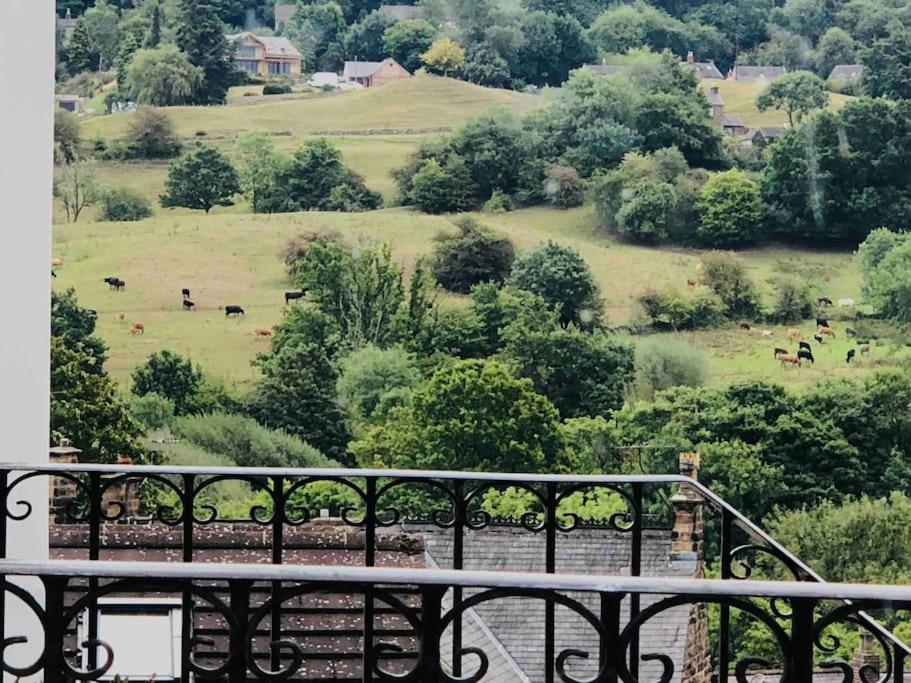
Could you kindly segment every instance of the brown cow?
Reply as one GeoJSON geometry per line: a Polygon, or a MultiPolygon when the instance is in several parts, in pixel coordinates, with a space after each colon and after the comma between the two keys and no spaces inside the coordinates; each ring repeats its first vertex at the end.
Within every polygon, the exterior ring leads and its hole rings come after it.
{"type": "Polygon", "coordinates": [[[786,349],[781,348],[777,346],[774,350],[774,357],[777,359],[779,355],[788,355],[789,353],[790,352],[786,349]]]}
{"type": "Polygon", "coordinates": [[[125,314],[123,313],[119,313],[117,316],[118,321],[122,323],[125,321],[125,314]]]}
{"type": "Polygon", "coordinates": [[[687,282],[687,286],[690,288],[695,288],[697,285],[697,281],[692,279],[688,279],[687,282]]]}
{"type": "Polygon", "coordinates": [[[61,257],[56,257],[51,259],[51,267],[55,268],[64,267],[64,259],[61,257]]]}
{"type": "Polygon", "coordinates": [[[789,354],[781,354],[777,356],[777,358],[781,364],[782,367],[789,365],[800,367],[802,366],[801,360],[799,357],[789,354]]]}
{"type": "Polygon", "coordinates": [[[790,341],[795,342],[802,340],[802,334],[799,329],[791,328],[787,330],[787,336],[790,341]]]}
{"type": "Polygon", "coordinates": [[[861,355],[866,355],[870,353],[870,345],[868,344],[863,344],[859,346],[859,350],[861,355]]]}
{"type": "Polygon", "coordinates": [[[262,338],[267,338],[271,337],[273,333],[271,329],[267,328],[256,328],[254,331],[254,335],[257,339],[262,338]]]}
{"type": "Polygon", "coordinates": [[[749,331],[751,330],[751,324],[745,321],[741,321],[739,324],[739,328],[742,330],[749,331]]]}
{"type": "Polygon", "coordinates": [[[830,327],[824,326],[820,326],[817,331],[819,335],[824,336],[828,336],[835,340],[836,334],[834,330],[830,327]]]}
{"type": "Polygon", "coordinates": [[[130,332],[133,335],[140,335],[144,334],[144,323],[137,322],[132,325],[130,332]]]}

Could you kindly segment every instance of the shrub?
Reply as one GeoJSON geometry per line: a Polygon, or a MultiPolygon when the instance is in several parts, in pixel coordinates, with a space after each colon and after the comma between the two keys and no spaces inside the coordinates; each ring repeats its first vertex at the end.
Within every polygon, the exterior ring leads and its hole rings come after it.
{"type": "Polygon", "coordinates": [[[488,201],[484,203],[483,210],[485,213],[496,214],[504,213],[512,209],[512,203],[508,194],[501,190],[497,189],[493,193],[488,201]]]}
{"type": "Polygon", "coordinates": [[[656,335],[641,341],[636,350],[634,392],[637,398],[644,400],[652,400],[656,392],[676,386],[687,386],[694,387],[704,385],[708,378],[707,356],[701,349],[676,338],[656,335]]]}
{"type": "Polygon", "coordinates": [[[698,217],[697,236],[704,244],[715,247],[726,248],[748,244],[754,241],[758,234],[764,211],[759,185],[740,171],[732,170],[712,175],[704,186],[696,205],[698,217]]]}
{"type": "Polygon", "coordinates": [[[545,195],[552,204],[560,208],[569,208],[579,206],[584,202],[585,182],[573,166],[555,165],[547,169],[545,176],[545,195]]]}
{"type": "Polygon", "coordinates": [[[132,373],[132,393],[139,397],[153,392],[174,402],[176,414],[180,415],[187,412],[189,402],[199,391],[204,379],[201,369],[193,365],[190,360],[168,350],[152,353],[145,363],[135,368],[132,373]]]}
{"type": "Polygon", "coordinates": [[[134,396],[130,403],[130,410],[132,415],[149,430],[158,430],[170,427],[173,423],[175,418],[175,405],[173,401],[155,392],[151,392],[141,396],[134,396]]]}
{"type": "Polygon", "coordinates": [[[336,243],[341,242],[341,233],[324,227],[316,230],[301,233],[291,238],[284,244],[279,253],[279,257],[285,265],[288,275],[293,279],[297,277],[300,264],[306,256],[311,245],[315,240],[320,239],[336,243]]]}
{"type": "Polygon", "coordinates": [[[105,221],[138,221],[152,216],[152,208],[150,202],[144,197],[132,189],[121,187],[108,190],[102,197],[102,208],[101,219],[105,221]]]}
{"type": "Polygon", "coordinates": [[[280,467],[323,467],[333,463],[311,446],[298,438],[284,432],[263,427],[254,420],[240,415],[218,413],[209,415],[187,416],[176,419],[174,430],[175,434],[186,441],[213,453],[224,455],[241,467],[269,466],[280,467]]]}
{"type": "Polygon", "coordinates": [[[771,320],[783,324],[797,322],[812,317],[814,310],[814,305],[810,289],[806,282],[794,279],[782,279],[777,284],[777,295],[775,304],[769,316],[771,320]]]}
{"type": "Polygon", "coordinates": [[[410,392],[421,379],[414,356],[399,348],[379,349],[371,344],[351,353],[342,362],[341,372],[337,384],[339,399],[348,410],[353,422],[361,424],[385,420],[392,408],[407,403],[410,392]]]}
{"type": "Polygon", "coordinates": [[[732,252],[713,251],[703,255],[699,264],[701,282],[719,297],[731,317],[756,317],[760,311],[758,294],[753,283],[747,274],[744,262],[732,252]]]}
{"type": "Polygon", "coordinates": [[[432,273],[438,282],[449,291],[460,293],[468,293],[474,285],[484,282],[502,283],[508,275],[515,259],[515,250],[511,241],[506,237],[496,235],[470,218],[463,218],[455,221],[459,230],[458,234],[442,233],[435,238],[436,243],[431,264],[432,273]]]}
{"type": "Polygon", "coordinates": [[[132,115],[127,132],[122,142],[125,156],[138,159],[166,159],[178,156],[183,148],[172,121],[169,116],[159,109],[143,107],[132,115]]]}
{"type": "Polygon", "coordinates": [[[442,165],[435,159],[429,159],[411,178],[411,187],[408,199],[422,212],[435,214],[468,210],[475,206],[475,192],[469,171],[460,157],[452,156],[442,165]]]}
{"type": "Polygon", "coordinates": [[[79,119],[72,113],[55,107],[54,118],[54,133],[55,154],[58,162],[71,163],[80,156],[80,149],[82,144],[79,119]]]}
{"type": "Polygon", "coordinates": [[[869,286],[870,300],[877,312],[901,322],[911,322],[911,240],[905,240],[888,252],[873,272],[869,286]]]}
{"type": "Polygon", "coordinates": [[[897,246],[908,239],[907,234],[898,233],[886,228],[878,228],[871,231],[855,252],[855,259],[863,279],[863,289],[865,294],[869,295],[873,273],[889,252],[897,246]]]}
{"type": "Polygon", "coordinates": [[[725,306],[715,293],[701,288],[693,293],[684,294],[675,289],[666,289],[662,291],[650,290],[639,296],[639,302],[654,326],[677,330],[706,328],[718,325],[725,319],[725,306]]]}
{"type": "Polygon", "coordinates": [[[263,88],[262,94],[265,96],[288,94],[292,92],[291,84],[271,83],[267,83],[263,88]]]}

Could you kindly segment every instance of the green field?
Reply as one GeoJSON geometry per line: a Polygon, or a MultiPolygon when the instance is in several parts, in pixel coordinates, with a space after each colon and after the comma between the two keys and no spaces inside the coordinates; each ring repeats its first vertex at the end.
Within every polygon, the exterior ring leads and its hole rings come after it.
{"type": "MultiPolygon", "coordinates": [[[[725,113],[741,117],[747,127],[754,128],[764,126],[786,126],[788,122],[786,112],[778,110],[768,110],[761,113],[756,106],[756,99],[766,86],[758,83],[745,83],[723,80],[705,80],[700,83],[702,90],[707,90],[711,87],[717,87],[725,105],[725,113]]],[[[840,109],[851,97],[836,93],[829,93],[829,106],[834,109],[840,109]]]]}
{"type": "MultiPolygon", "coordinates": [[[[310,213],[263,216],[244,214],[164,215],[135,224],[88,223],[55,227],[53,255],[65,258],[66,265],[58,271],[55,288],[74,286],[83,304],[99,311],[99,332],[112,349],[108,369],[118,380],[127,381],[130,370],[155,350],[168,348],[192,357],[211,372],[237,387],[246,387],[256,378],[249,361],[268,344],[253,338],[253,329],[275,325],[282,317],[282,293],[290,287],[277,254],[284,241],[303,230],[334,228],[351,240],[391,241],[397,257],[409,272],[416,258],[430,249],[433,235],[451,225],[447,218],[422,215],[401,208],[362,214],[310,213]],[[219,308],[227,304],[240,304],[248,311],[245,321],[226,320],[219,308]],[[108,275],[117,275],[128,282],[125,293],[112,292],[101,280],[108,275]],[[190,287],[198,309],[192,313],[182,311],[180,289],[190,287]],[[129,326],[141,321],[147,330],[144,336],[130,336],[129,326]]],[[[683,287],[696,273],[697,251],[636,247],[598,235],[590,208],[569,211],[535,208],[492,216],[478,213],[477,219],[509,235],[522,250],[550,239],[578,248],[594,271],[606,300],[609,322],[615,325],[634,320],[640,315],[634,300],[646,288],[670,283],[683,287]]],[[[822,377],[861,374],[890,358],[887,347],[875,347],[873,356],[849,368],[843,364],[848,342],[843,338],[820,349],[816,368],[781,369],[771,356],[774,346],[786,346],[784,328],[773,328],[775,336],[767,339],[733,329],[682,334],[710,353],[713,381],[724,383],[750,377],[774,379],[791,386],[809,385],[822,377]]],[[[858,297],[859,283],[849,253],[798,252],[780,247],[742,252],[753,276],[769,296],[769,280],[782,274],[799,274],[815,282],[818,290],[831,298],[858,297]]],[[[804,325],[804,333],[812,335],[811,325],[804,325]]]]}

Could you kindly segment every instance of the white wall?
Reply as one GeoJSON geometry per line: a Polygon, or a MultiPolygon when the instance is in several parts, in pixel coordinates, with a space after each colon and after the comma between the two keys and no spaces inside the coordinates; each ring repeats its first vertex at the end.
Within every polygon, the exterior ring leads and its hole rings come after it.
{"type": "MultiPolygon", "coordinates": [[[[0,436],[0,461],[38,463],[47,462],[49,398],[49,351],[50,243],[52,160],[54,44],[54,0],[2,0],[4,22],[0,22],[0,205],[0,313],[0,436]]],[[[35,508],[27,522],[12,523],[8,546],[10,557],[43,559],[47,557],[47,480],[38,477],[24,492],[35,508]]],[[[36,623],[16,600],[8,600],[7,635],[30,635],[30,645],[40,647],[42,639],[36,623]]],[[[8,656],[18,664],[31,657],[26,645],[10,648],[8,656]]]]}

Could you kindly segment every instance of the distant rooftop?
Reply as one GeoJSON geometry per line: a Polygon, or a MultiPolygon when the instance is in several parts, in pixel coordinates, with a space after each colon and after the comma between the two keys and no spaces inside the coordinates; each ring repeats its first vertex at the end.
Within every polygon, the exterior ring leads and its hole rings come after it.
{"type": "Polygon", "coordinates": [[[788,69],[783,66],[748,66],[734,65],[727,79],[742,82],[772,81],[786,74],[788,69]]]}
{"type": "Polygon", "coordinates": [[[382,62],[350,61],[344,62],[344,71],[347,76],[351,78],[367,78],[374,74],[382,65],[382,62]]]}
{"type": "Polygon", "coordinates": [[[628,67],[616,65],[594,64],[587,64],[581,67],[598,75],[614,75],[622,73],[628,70],[628,67]]]}
{"type": "Polygon", "coordinates": [[[721,96],[717,87],[712,87],[705,93],[708,101],[711,106],[723,106],[724,104],[723,98],[721,96]]]}
{"type": "Polygon", "coordinates": [[[726,128],[730,127],[733,128],[737,128],[746,127],[743,120],[740,116],[734,115],[725,115],[722,122],[722,126],[726,128]]]}
{"type": "Polygon", "coordinates": [[[846,81],[852,81],[861,77],[863,72],[863,65],[857,64],[841,64],[834,67],[829,75],[828,80],[845,82],[846,81]]]}
{"type": "Polygon", "coordinates": [[[280,36],[260,36],[248,31],[237,34],[227,35],[229,41],[237,41],[249,37],[259,42],[264,46],[266,54],[276,56],[286,55],[287,56],[301,56],[301,54],[287,38],[280,36]]]}

